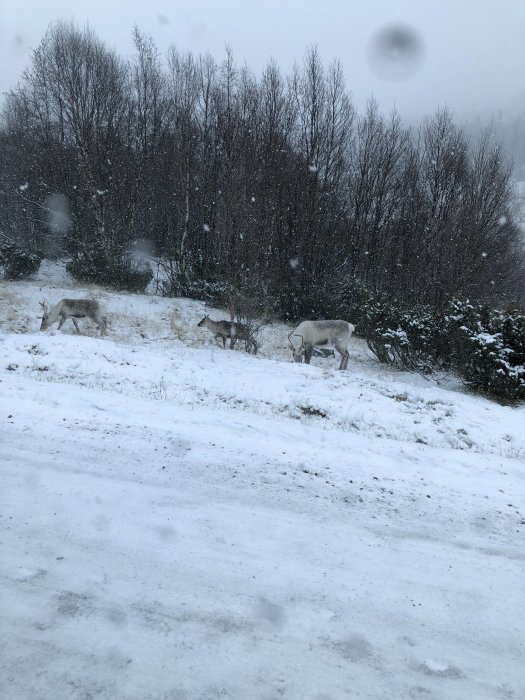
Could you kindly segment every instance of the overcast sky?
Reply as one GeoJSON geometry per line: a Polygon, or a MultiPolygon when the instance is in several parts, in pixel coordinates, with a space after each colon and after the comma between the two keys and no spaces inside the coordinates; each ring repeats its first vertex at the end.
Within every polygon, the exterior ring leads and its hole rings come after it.
{"type": "Polygon", "coordinates": [[[89,23],[99,36],[125,56],[132,56],[131,32],[134,24],[153,37],[163,53],[172,42],[179,50],[213,54],[219,60],[224,57],[224,46],[229,43],[238,62],[244,61],[258,73],[271,57],[288,72],[295,61],[301,62],[306,47],[316,44],[323,59],[339,58],[344,68],[348,88],[360,110],[372,93],[386,112],[395,105],[403,117],[413,120],[446,104],[460,120],[470,116],[511,115],[525,110],[525,0],[125,0],[0,0],[0,93],[15,85],[49,23],[57,19],[72,19],[80,25],[89,23]],[[370,43],[379,30],[393,23],[411,27],[423,47],[419,62],[407,78],[394,80],[379,75],[369,61],[370,43]]]}

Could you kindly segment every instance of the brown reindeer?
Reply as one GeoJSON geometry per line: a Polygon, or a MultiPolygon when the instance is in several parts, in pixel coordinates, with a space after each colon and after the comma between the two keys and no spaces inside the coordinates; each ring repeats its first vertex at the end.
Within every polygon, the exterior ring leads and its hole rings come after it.
{"type": "Polygon", "coordinates": [[[226,346],[226,340],[230,338],[230,349],[233,349],[237,340],[241,340],[245,342],[247,352],[253,352],[255,355],[257,351],[257,345],[249,329],[246,325],[236,322],[224,320],[216,321],[211,320],[207,314],[197,325],[201,327],[205,326],[213,334],[218,345],[221,338],[224,350],[226,346]]]}

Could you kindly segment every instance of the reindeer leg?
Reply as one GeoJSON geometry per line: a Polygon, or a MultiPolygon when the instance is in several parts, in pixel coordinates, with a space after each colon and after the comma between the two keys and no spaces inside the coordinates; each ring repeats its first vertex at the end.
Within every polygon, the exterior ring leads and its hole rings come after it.
{"type": "Polygon", "coordinates": [[[346,370],[347,368],[349,357],[349,353],[347,348],[340,348],[336,347],[341,356],[341,360],[339,368],[339,370],[346,370]]]}
{"type": "Polygon", "coordinates": [[[305,346],[304,351],[305,364],[310,364],[310,362],[313,352],[313,346],[305,346]]]}
{"type": "Polygon", "coordinates": [[[61,319],[58,326],[58,329],[59,331],[65,322],[66,318],[65,316],[61,316],[61,319]]]}
{"type": "Polygon", "coordinates": [[[73,316],[71,317],[78,334],[81,334],[78,324],[76,319],[73,316]]]}

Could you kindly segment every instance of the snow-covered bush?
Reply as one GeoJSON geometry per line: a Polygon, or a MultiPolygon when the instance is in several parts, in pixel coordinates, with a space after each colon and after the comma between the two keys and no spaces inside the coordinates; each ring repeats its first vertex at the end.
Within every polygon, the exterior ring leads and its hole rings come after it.
{"type": "Polygon", "coordinates": [[[453,370],[471,387],[499,398],[510,400],[525,399],[525,316],[517,311],[498,311],[483,305],[474,305],[467,301],[452,300],[445,314],[426,307],[404,308],[391,301],[382,299],[372,301],[363,308],[360,330],[366,339],[369,348],[381,362],[395,364],[405,369],[428,373],[439,367],[453,370]]]}
{"type": "Polygon", "coordinates": [[[76,279],[83,282],[95,283],[133,292],[144,292],[153,277],[153,272],[148,262],[137,261],[125,256],[112,257],[101,254],[91,254],[89,255],[81,255],[70,261],[67,265],[68,272],[76,279]]]}
{"type": "Polygon", "coordinates": [[[334,276],[315,280],[301,288],[292,284],[279,291],[275,296],[275,307],[280,318],[289,322],[296,323],[303,320],[340,319],[350,321],[356,328],[357,335],[361,334],[366,309],[375,297],[367,287],[351,275],[338,277],[334,276]]]}
{"type": "Polygon", "coordinates": [[[498,319],[498,325],[504,341],[507,347],[511,349],[509,360],[513,366],[525,365],[525,313],[521,313],[517,310],[513,309],[509,309],[505,312],[501,312],[498,319]]]}
{"type": "Polygon", "coordinates": [[[472,304],[467,301],[453,300],[445,320],[447,325],[451,344],[451,361],[453,366],[470,386],[498,397],[510,400],[525,399],[525,316],[517,312],[505,312],[492,310],[485,306],[472,304]]]}
{"type": "Polygon", "coordinates": [[[439,327],[439,320],[436,313],[425,307],[408,309],[382,299],[368,302],[363,308],[360,329],[366,340],[369,348],[381,362],[396,364],[408,370],[429,373],[440,361],[446,341],[443,337],[439,327]]]}
{"type": "Polygon", "coordinates": [[[309,285],[304,289],[291,285],[281,290],[276,297],[277,312],[280,318],[289,322],[296,323],[303,320],[330,319],[336,317],[340,301],[325,284],[318,283],[309,285]]]}
{"type": "Polygon", "coordinates": [[[160,283],[160,291],[163,296],[172,297],[184,297],[201,300],[211,305],[218,306],[223,306],[226,298],[228,288],[228,284],[221,280],[212,281],[203,279],[197,279],[189,281],[183,281],[181,277],[174,275],[165,280],[160,283]]]}
{"type": "Polygon", "coordinates": [[[36,250],[30,250],[26,247],[17,244],[12,241],[5,239],[0,244],[0,267],[3,271],[3,276],[7,279],[25,279],[35,274],[39,268],[44,255],[41,252],[36,250]]]}

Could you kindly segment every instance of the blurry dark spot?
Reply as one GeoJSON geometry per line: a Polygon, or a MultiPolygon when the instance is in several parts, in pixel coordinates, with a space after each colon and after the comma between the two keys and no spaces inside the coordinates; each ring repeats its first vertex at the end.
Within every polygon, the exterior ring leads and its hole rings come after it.
{"type": "Polygon", "coordinates": [[[160,25],[164,26],[170,24],[170,21],[168,17],[160,13],[157,14],[157,19],[160,25]]]}
{"type": "Polygon", "coordinates": [[[98,515],[94,522],[95,528],[100,532],[104,532],[108,530],[110,526],[110,522],[107,516],[103,515],[98,515]]]}
{"type": "Polygon", "coordinates": [[[420,700],[423,697],[427,697],[431,695],[431,691],[425,687],[419,686],[415,686],[409,690],[409,698],[416,698],[420,700]]]}
{"type": "Polygon", "coordinates": [[[159,526],[157,529],[159,536],[163,539],[169,539],[175,537],[176,533],[175,529],[173,527],[169,526],[159,526]]]}
{"type": "Polygon", "coordinates": [[[34,628],[38,630],[39,631],[47,631],[50,627],[50,625],[40,622],[35,622],[37,623],[33,623],[34,628]]]}
{"type": "Polygon", "coordinates": [[[46,198],[45,203],[47,210],[47,222],[49,229],[52,234],[64,234],[71,228],[72,224],[69,201],[65,195],[60,193],[55,193],[50,195],[46,198]]]}
{"type": "Polygon", "coordinates": [[[408,636],[402,636],[401,638],[401,642],[405,643],[409,646],[411,647],[415,647],[416,644],[413,639],[408,636]]]}
{"type": "Polygon", "coordinates": [[[371,644],[362,635],[351,635],[351,636],[335,644],[335,646],[343,657],[343,658],[354,661],[362,659],[372,655],[373,649],[371,644]]]}
{"type": "Polygon", "coordinates": [[[261,598],[256,607],[256,616],[270,629],[282,629],[286,623],[286,616],[282,607],[264,598],[261,598]]]}
{"type": "Polygon", "coordinates": [[[206,31],[206,23],[201,20],[192,23],[191,27],[191,31],[193,38],[197,39],[202,37],[206,31]]]}
{"type": "Polygon", "coordinates": [[[75,617],[81,615],[87,615],[91,613],[93,605],[91,597],[87,595],[70,592],[65,591],[57,596],[57,610],[59,614],[65,617],[75,617]]]}
{"type": "Polygon", "coordinates": [[[415,74],[423,64],[424,58],[424,45],[422,40],[414,29],[404,25],[390,25],[377,32],[372,38],[368,47],[368,57],[371,67],[378,76],[386,80],[404,80],[415,74]]]}
{"type": "Polygon", "coordinates": [[[121,610],[117,608],[110,608],[107,613],[107,617],[110,621],[116,625],[121,626],[126,622],[126,617],[125,613],[121,610]]]}
{"type": "Polygon", "coordinates": [[[21,55],[25,54],[27,50],[27,41],[25,37],[21,34],[17,34],[12,37],[11,43],[11,47],[12,52],[16,54],[21,55]]]}

